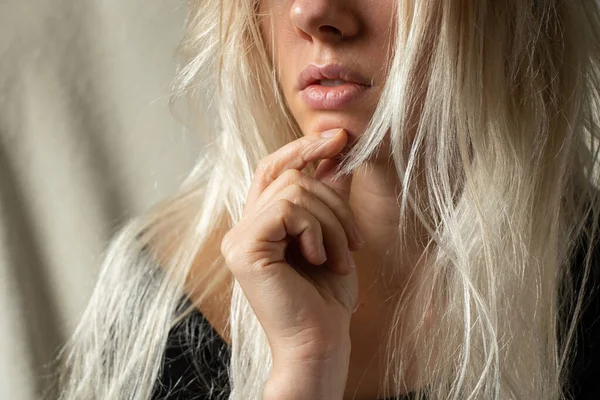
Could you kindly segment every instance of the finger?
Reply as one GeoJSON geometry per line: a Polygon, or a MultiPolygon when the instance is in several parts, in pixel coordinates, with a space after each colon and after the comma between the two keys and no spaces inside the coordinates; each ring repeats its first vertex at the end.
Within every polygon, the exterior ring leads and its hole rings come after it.
{"type": "Polygon", "coordinates": [[[333,174],[338,166],[341,158],[336,158],[332,159],[325,159],[320,162],[315,172],[315,179],[319,180],[334,190],[344,201],[348,202],[349,200],[353,175],[349,174],[343,175],[336,180],[333,179],[333,174]]]}
{"type": "MultiPolygon", "coordinates": [[[[338,179],[334,179],[334,173],[338,166],[341,159],[340,157],[329,159],[325,159],[320,162],[315,172],[315,179],[319,180],[334,190],[345,202],[349,202],[353,174],[352,173],[340,176],[338,179]]],[[[355,265],[354,259],[350,248],[348,248],[348,256],[349,264],[355,265]]],[[[355,234],[358,237],[361,233],[357,225],[357,230],[355,234]]]]}
{"type": "MultiPolygon", "coordinates": [[[[256,231],[254,235],[257,241],[272,242],[279,242],[290,236],[297,238],[301,253],[307,261],[314,265],[319,265],[328,260],[331,252],[327,252],[326,243],[330,242],[334,236],[329,232],[333,229],[327,225],[336,220],[332,215],[328,217],[326,222],[327,226],[314,214],[302,206],[283,198],[276,201],[264,212],[258,215],[252,225],[256,231]]],[[[342,263],[336,262],[337,268],[331,268],[332,271],[344,275],[349,271],[346,260],[342,263]]],[[[269,256],[269,263],[275,263],[285,260],[285,249],[280,253],[269,256]]],[[[327,212],[328,208],[319,210],[318,214],[327,212]]],[[[344,261],[345,255],[343,251],[341,256],[344,261]]],[[[336,235],[339,239],[339,230],[336,235]]],[[[340,225],[338,229],[343,231],[340,225]]],[[[346,248],[338,245],[339,248],[346,248]]],[[[344,243],[344,237],[341,242],[344,243]]],[[[336,254],[337,258],[341,257],[336,254]]]]}
{"type": "Polygon", "coordinates": [[[348,240],[344,228],[332,210],[324,203],[313,194],[300,185],[290,185],[276,195],[275,201],[279,201],[283,199],[287,200],[301,207],[306,210],[318,220],[322,229],[324,244],[327,254],[327,263],[329,268],[343,272],[349,272],[351,260],[348,257],[348,240]]]}
{"type": "Polygon", "coordinates": [[[315,196],[331,210],[342,225],[351,248],[357,250],[362,246],[363,242],[359,236],[359,229],[355,221],[354,215],[347,202],[342,199],[335,190],[328,186],[324,183],[298,170],[291,169],[284,172],[268,187],[264,190],[257,202],[256,209],[259,210],[265,207],[266,204],[272,203],[276,196],[281,197],[280,192],[289,187],[295,185],[299,185],[315,196]]]}
{"type": "Polygon", "coordinates": [[[335,137],[325,138],[312,136],[305,136],[287,144],[275,152],[262,159],[258,166],[247,197],[246,204],[250,204],[254,202],[264,190],[267,187],[284,171],[288,169],[292,169],[303,170],[311,162],[321,159],[334,157],[345,145],[347,141],[347,133],[341,129],[335,137]]]}

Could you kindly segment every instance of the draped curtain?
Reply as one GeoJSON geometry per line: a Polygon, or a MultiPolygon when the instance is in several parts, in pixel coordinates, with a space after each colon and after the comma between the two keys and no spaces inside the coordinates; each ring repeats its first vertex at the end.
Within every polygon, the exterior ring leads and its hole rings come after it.
{"type": "Polygon", "coordinates": [[[168,105],[169,85],[175,73],[175,49],[183,28],[186,4],[181,1],[154,0],[4,0],[0,2],[0,400],[32,400],[41,398],[58,350],[72,332],[92,292],[104,249],[109,239],[123,223],[174,191],[191,167],[200,148],[197,137],[172,115],[168,105]]]}

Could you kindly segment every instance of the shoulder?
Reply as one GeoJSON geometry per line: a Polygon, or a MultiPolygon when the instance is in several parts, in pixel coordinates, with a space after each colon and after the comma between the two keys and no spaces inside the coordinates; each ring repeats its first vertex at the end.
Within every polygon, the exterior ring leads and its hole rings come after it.
{"type": "Polygon", "coordinates": [[[152,396],[153,400],[164,399],[176,400],[181,399],[213,399],[218,400],[227,398],[230,390],[228,371],[230,356],[230,348],[222,339],[199,310],[195,310],[170,331],[166,346],[161,371],[152,396]]]}
{"type": "Polygon", "coordinates": [[[186,292],[189,302],[194,305],[197,318],[208,325],[227,343],[231,343],[228,326],[230,305],[233,283],[233,276],[222,259],[220,249],[221,237],[211,240],[205,248],[197,254],[193,262],[190,273],[186,282],[186,292]]]}
{"type": "MultiPolygon", "coordinates": [[[[170,330],[164,350],[162,364],[153,390],[152,399],[199,399],[226,399],[229,390],[228,377],[228,365],[230,357],[228,326],[228,319],[233,277],[225,264],[221,262],[220,243],[222,235],[213,234],[202,248],[195,255],[185,283],[185,292],[177,311],[186,312],[185,317],[170,330]]],[[[153,246],[153,254],[159,265],[167,264],[170,254],[166,249],[172,249],[177,246],[153,246]]]]}
{"type": "MultiPolygon", "coordinates": [[[[220,249],[222,239],[227,231],[226,225],[219,223],[219,227],[212,229],[210,235],[195,253],[191,254],[192,259],[190,268],[186,276],[184,289],[185,301],[197,308],[203,320],[207,321],[226,342],[230,344],[228,326],[230,302],[233,284],[233,276],[224,262],[220,249]]],[[[181,254],[182,248],[178,235],[165,235],[157,240],[151,240],[152,244],[147,244],[143,246],[159,266],[165,268],[173,263],[176,254],[181,254]]]]}

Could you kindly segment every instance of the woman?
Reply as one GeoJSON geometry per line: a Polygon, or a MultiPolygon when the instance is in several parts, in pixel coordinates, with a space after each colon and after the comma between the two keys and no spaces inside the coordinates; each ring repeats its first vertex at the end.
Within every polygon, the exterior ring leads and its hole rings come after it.
{"type": "Polygon", "coordinates": [[[195,107],[201,111],[208,148],[177,194],[123,228],[110,245],[94,295],[64,356],[62,399],[230,398],[235,399],[371,399],[409,396],[430,399],[555,399],[600,395],[592,378],[599,361],[595,315],[598,266],[596,235],[598,216],[597,174],[600,90],[600,12],[596,1],[520,0],[385,0],[203,1],[191,1],[177,93],[211,100],[195,107]]]}

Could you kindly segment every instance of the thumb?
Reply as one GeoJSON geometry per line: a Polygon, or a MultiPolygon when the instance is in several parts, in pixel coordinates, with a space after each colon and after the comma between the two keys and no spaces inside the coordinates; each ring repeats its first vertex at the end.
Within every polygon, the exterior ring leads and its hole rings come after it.
{"type": "MultiPolygon", "coordinates": [[[[341,159],[338,153],[338,156],[332,159],[323,159],[318,165],[315,172],[315,179],[319,180],[326,184],[336,191],[340,196],[343,199],[347,202],[349,199],[353,174],[344,175],[335,180],[333,178],[333,174],[341,159]]],[[[347,135],[345,129],[343,134],[347,135]]]]}

